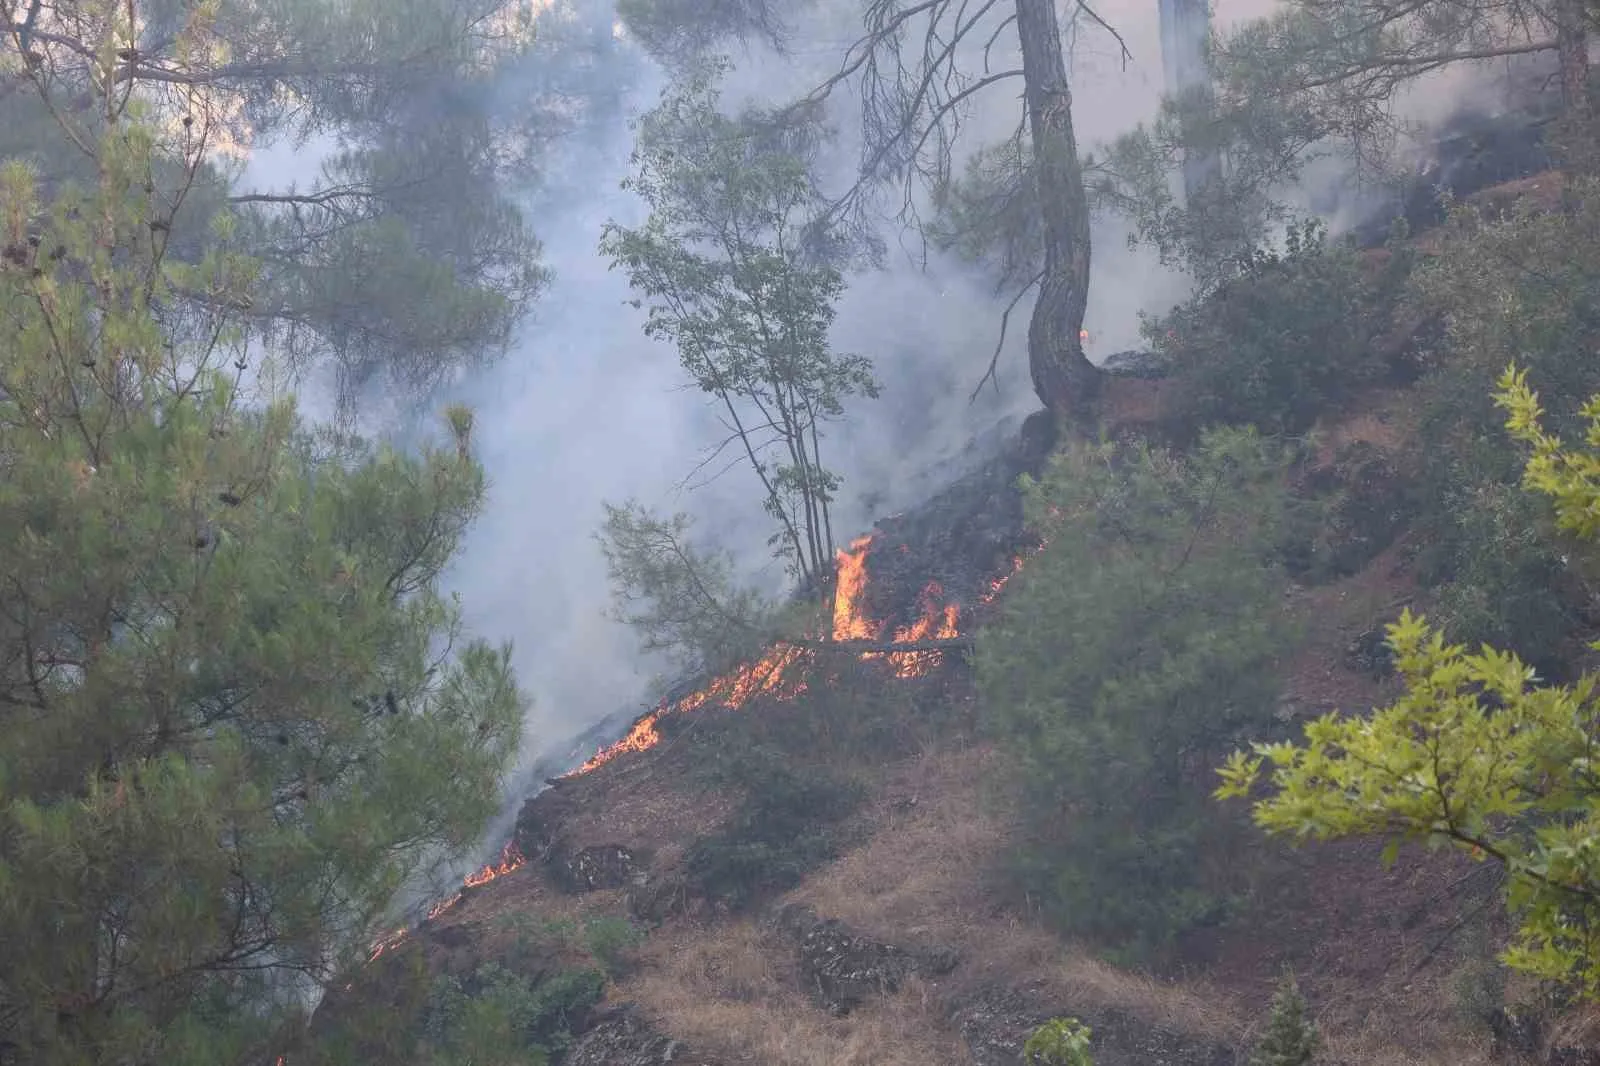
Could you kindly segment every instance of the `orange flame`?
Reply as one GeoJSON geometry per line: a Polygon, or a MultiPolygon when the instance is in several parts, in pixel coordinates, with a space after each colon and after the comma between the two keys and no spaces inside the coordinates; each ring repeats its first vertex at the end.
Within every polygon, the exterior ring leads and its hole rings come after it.
{"type": "Polygon", "coordinates": [[[384,935],[373,943],[368,960],[369,964],[385,953],[403,944],[409,937],[410,930],[406,927],[402,927],[384,935]]]}
{"type": "MultiPolygon", "coordinates": [[[[662,738],[656,726],[664,715],[688,713],[710,702],[737,709],[756,695],[789,700],[805,690],[804,681],[791,677],[794,665],[811,657],[808,648],[780,642],[760,659],[714,679],[709,685],[670,704],[664,702],[638,721],[622,739],[598,752],[566,777],[582,775],[625,753],[643,751],[656,746],[662,738]]],[[[867,533],[837,552],[831,634],[835,641],[881,641],[885,623],[871,619],[862,608],[868,577],[865,563],[875,535],[867,533]]],[[[940,604],[945,592],[937,582],[928,584],[919,600],[921,614],[917,621],[895,630],[888,643],[906,643],[959,637],[959,604],[940,604]]],[[[900,678],[922,676],[940,661],[941,650],[909,652],[862,652],[862,660],[886,659],[900,678]]],[[[1010,575],[993,583],[981,602],[990,602],[1010,575]]],[[[1022,563],[1019,557],[1012,571],[1022,563]]]]}
{"type": "Polygon", "coordinates": [[[513,841],[506,844],[502,852],[499,864],[487,864],[477,872],[467,877],[464,882],[464,887],[476,887],[512,872],[524,865],[527,861],[513,841]]]}

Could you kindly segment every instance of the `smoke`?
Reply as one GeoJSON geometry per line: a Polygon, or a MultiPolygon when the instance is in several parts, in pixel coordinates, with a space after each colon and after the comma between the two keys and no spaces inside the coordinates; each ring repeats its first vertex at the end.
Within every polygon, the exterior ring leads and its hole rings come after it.
{"type": "MultiPolygon", "coordinates": [[[[692,492],[683,485],[718,433],[701,394],[685,390],[674,351],[645,337],[624,276],[610,271],[596,249],[605,222],[642,222],[642,204],[618,187],[629,170],[630,120],[656,104],[665,76],[625,39],[594,50],[587,85],[623,87],[579,110],[574,129],[553,144],[526,204],[556,276],[506,360],[469,376],[429,405],[460,399],[476,407],[476,444],[490,480],[489,504],[449,576],[475,635],[514,641],[518,677],[534,699],[523,760],[502,826],[531,784],[527,771],[541,754],[569,747],[572,736],[642,699],[658,666],[639,655],[632,633],[608,619],[605,565],[594,539],[604,502],[636,497],[649,505],[695,514],[700,533],[733,552],[752,579],[777,590],[784,578],[766,546],[768,528],[748,472],[737,467],[692,492]]],[[[968,402],[995,345],[1002,310],[1010,298],[965,265],[924,251],[891,229],[887,269],[856,275],[838,310],[835,346],[869,356],[884,387],[881,400],[856,402],[849,422],[834,429],[823,456],[846,480],[834,521],[841,539],[921,499],[982,450],[997,430],[1037,407],[1026,371],[1027,298],[1012,316],[994,387],[968,402]]],[[[1103,142],[1154,114],[1163,88],[1157,4],[1121,0],[1097,9],[1128,45],[1126,63],[1113,39],[1080,16],[1072,26],[1074,113],[1081,147],[1103,142]]],[[[1130,250],[1119,221],[1097,220],[1088,318],[1092,359],[1139,345],[1139,312],[1165,310],[1186,294],[1185,280],[1162,269],[1149,252],[1130,250]]],[[[726,90],[731,103],[788,100],[834,71],[859,31],[860,0],[826,0],[799,21],[792,52],[785,60],[759,51],[737,54],[726,90]]],[[[1007,137],[1020,117],[1020,80],[986,91],[964,131],[964,151],[1007,137]]],[[[856,163],[856,103],[841,93],[833,117],[842,136],[828,167],[835,188],[847,181],[856,163]]],[[[615,21],[609,0],[577,0],[544,16],[574,20],[603,35],[615,21]]],[[[503,105],[512,107],[543,85],[545,57],[508,76],[500,88],[503,105]]],[[[1266,0],[1226,0],[1215,10],[1218,28],[1269,12],[1266,0]]],[[[996,70],[1020,64],[1014,48],[991,57],[996,70]]],[[[307,159],[303,150],[280,161],[289,175],[307,159]]]]}
{"type": "MultiPolygon", "coordinates": [[[[642,205],[620,189],[633,139],[627,121],[656,104],[665,75],[623,40],[599,74],[632,85],[616,108],[597,112],[555,150],[529,209],[555,276],[509,359],[462,382],[453,395],[477,408],[477,448],[490,478],[490,502],[451,575],[475,634],[513,640],[519,677],[534,699],[524,765],[606,716],[641,700],[657,664],[642,659],[631,633],[608,619],[605,565],[592,536],[602,520],[601,502],[636,497],[649,505],[695,514],[699,532],[733,552],[753,578],[777,589],[783,577],[766,546],[767,526],[747,471],[737,467],[692,492],[681,486],[717,435],[701,394],[684,390],[674,351],[645,338],[624,277],[607,269],[596,248],[605,221],[641,222],[642,205]]],[[[837,311],[835,347],[872,357],[884,394],[876,401],[861,400],[825,444],[825,458],[845,479],[834,523],[841,538],[925,497],[982,447],[998,423],[1014,423],[1037,406],[1026,370],[1027,299],[1013,313],[995,387],[968,401],[994,347],[1008,298],[964,265],[934,254],[924,269],[920,247],[890,230],[888,269],[855,276],[837,311]]],[[[1109,11],[1135,54],[1125,70],[1104,35],[1083,34],[1074,64],[1083,144],[1107,138],[1153,111],[1162,87],[1154,8],[1109,11]]],[[[833,0],[801,23],[790,58],[737,53],[726,91],[730,102],[780,102],[808,89],[836,67],[859,28],[859,2],[833,0]]],[[[1088,327],[1094,337],[1092,357],[1136,344],[1139,310],[1181,296],[1181,283],[1130,250],[1119,227],[1099,226],[1088,327]]],[[[966,148],[999,140],[1014,130],[1021,108],[1010,86],[989,93],[966,130],[966,148]]],[[[854,102],[842,96],[835,117],[841,138],[829,175],[837,188],[855,166],[854,102]]],[[[597,21],[610,15],[594,1],[577,6],[577,15],[597,21]]],[[[511,101],[522,88],[512,80],[504,89],[511,101]]],[[[997,53],[996,64],[1018,61],[997,53]]]]}

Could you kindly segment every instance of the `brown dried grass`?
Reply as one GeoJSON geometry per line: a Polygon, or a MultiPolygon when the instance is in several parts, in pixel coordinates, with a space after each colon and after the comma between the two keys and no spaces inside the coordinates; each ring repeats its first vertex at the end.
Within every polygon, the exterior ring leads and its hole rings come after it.
{"type": "Polygon", "coordinates": [[[616,988],[615,997],[634,1001],[666,1030],[705,1053],[772,1066],[926,1066],[970,1062],[959,1036],[947,1029],[926,986],[910,981],[899,993],[863,1005],[844,1018],[832,1018],[809,1001],[795,968],[793,948],[766,934],[749,919],[706,926],[682,926],[660,930],[650,941],[643,970],[616,988]]]}

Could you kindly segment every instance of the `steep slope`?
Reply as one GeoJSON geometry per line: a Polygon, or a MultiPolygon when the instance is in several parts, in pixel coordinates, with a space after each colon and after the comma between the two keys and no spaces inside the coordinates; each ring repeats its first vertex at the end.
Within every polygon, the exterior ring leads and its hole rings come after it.
{"type": "MultiPolygon", "coordinates": [[[[547,1011],[552,1042],[564,1063],[644,1066],[669,1063],[863,1066],[937,1063],[1014,1066],[1028,1031],[1051,1016],[1074,1015],[1091,1024],[1099,1064],[1235,1064],[1258,1032],[1271,991],[1287,967],[1296,973],[1323,1026],[1330,1062],[1383,1066],[1490,1063],[1537,1052],[1546,1062],[1580,1062],[1582,1036],[1543,1036],[1484,997],[1486,945],[1500,931],[1493,871],[1443,853],[1406,853],[1386,870],[1369,842],[1288,850],[1253,837],[1247,865],[1256,870],[1244,922],[1189,937],[1176,963],[1158,976],[1121,970],[1048,930],[998,875],[1015,833],[1002,756],[983,736],[983,711],[959,647],[907,656],[787,652],[678,692],[620,740],[525,804],[505,863],[418,928],[385,947],[353,987],[330,997],[317,1022],[325,1035],[379,1002],[402,1018],[441,975],[466,979],[487,961],[532,969],[540,989],[597,966],[604,985],[547,1011]]],[[[1408,387],[1391,383],[1366,394],[1320,426],[1318,453],[1298,477],[1301,493],[1339,493],[1340,505],[1321,545],[1345,577],[1292,588],[1285,610],[1305,625],[1277,717],[1285,727],[1330,709],[1370,707],[1394,694],[1380,635],[1402,607],[1429,608],[1412,568],[1417,544],[1397,509],[1414,427],[1408,387]]],[[[1030,549],[1014,481],[1046,456],[1054,436],[1036,420],[1009,451],[914,512],[887,519],[841,557],[849,590],[836,635],[918,641],[978,626],[1030,549]]],[[[1167,381],[1123,377],[1112,384],[1109,419],[1113,432],[1162,432],[1167,381]]],[[[1518,195],[1548,199],[1560,178],[1546,174],[1484,194],[1491,206],[1518,195]]],[[[1417,329],[1411,322],[1392,343],[1402,350],[1417,329]]]]}

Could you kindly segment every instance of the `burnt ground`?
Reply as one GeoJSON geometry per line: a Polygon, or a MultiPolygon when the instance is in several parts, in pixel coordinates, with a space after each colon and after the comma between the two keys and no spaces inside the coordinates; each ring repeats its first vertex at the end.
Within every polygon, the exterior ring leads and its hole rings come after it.
{"type": "MultiPolygon", "coordinates": [[[[1273,988],[1286,969],[1295,972],[1325,1032],[1325,1062],[1365,1066],[1469,1066],[1501,1062],[1597,1062],[1583,1018],[1550,1032],[1481,1009],[1482,945],[1503,932],[1491,874],[1452,854],[1407,851],[1387,870],[1373,841],[1288,849],[1249,835],[1250,855],[1214,857],[1258,868],[1243,921],[1190,938],[1159,974],[1122,970],[1037,923],[996,874],[1015,834],[1002,756],[982,738],[980,709],[964,662],[955,655],[925,677],[893,680],[883,664],[821,662],[800,697],[663,718],[660,744],[559,782],[526,802],[516,829],[525,865],[474,890],[371,965],[352,990],[330,998],[329,1014],[352,1000],[407,1008],[395,990],[407,965],[452,974],[515,950],[529,924],[623,917],[649,932],[592,1008],[570,1019],[576,1039],[557,1061],[584,1066],[734,1066],[1019,1066],[1021,1041],[1038,1022],[1065,1013],[1091,1024],[1099,1066],[1234,1066],[1257,1035],[1273,988]]],[[[1285,728],[1332,709],[1356,710],[1383,702],[1396,691],[1381,650],[1382,627],[1404,607],[1428,608],[1409,566],[1415,544],[1388,516],[1395,478],[1404,476],[1407,404],[1403,389],[1373,392],[1326,425],[1302,488],[1333,480],[1348,498],[1332,553],[1338,576],[1293,587],[1285,607],[1303,626],[1300,647],[1282,665],[1287,684],[1278,715],[1285,728]]],[[[1014,485],[1018,474],[1036,469],[1054,442],[1037,420],[1022,441],[921,508],[880,522],[869,558],[868,613],[898,625],[912,619],[930,579],[969,609],[1029,546],[1014,485]]],[[[1161,382],[1128,377],[1113,384],[1111,428],[1159,423],[1161,382]]],[[[584,953],[567,943],[548,952],[580,964],[584,953]]]]}

